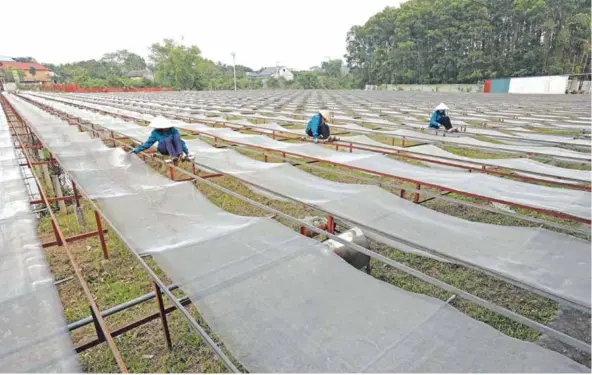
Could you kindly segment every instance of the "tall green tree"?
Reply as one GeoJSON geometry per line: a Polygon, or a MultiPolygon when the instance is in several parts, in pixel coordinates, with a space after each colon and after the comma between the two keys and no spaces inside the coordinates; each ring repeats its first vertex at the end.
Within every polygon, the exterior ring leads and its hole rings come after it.
{"type": "Polygon", "coordinates": [[[590,71],[590,0],[409,0],[398,8],[388,7],[370,18],[364,25],[352,27],[346,37],[346,62],[355,79],[357,85],[395,83],[469,83],[488,78],[499,77],[578,73],[590,71]]]}
{"type": "Polygon", "coordinates": [[[101,60],[106,63],[118,67],[121,73],[124,74],[136,70],[143,70],[147,68],[146,60],[140,56],[134,53],[127,51],[126,49],[120,50],[110,53],[104,54],[101,60]]]}
{"type": "Polygon", "coordinates": [[[155,80],[161,85],[183,90],[199,90],[207,88],[206,74],[205,69],[207,66],[201,56],[201,50],[196,46],[186,46],[178,44],[170,39],[166,39],[161,43],[154,43],[150,48],[151,52],[150,59],[153,61],[155,69],[155,80]]]}
{"type": "Polygon", "coordinates": [[[343,74],[341,73],[343,62],[341,59],[332,59],[334,60],[325,61],[321,63],[321,69],[324,74],[331,77],[339,77],[343,74]]]}
{"type": "Polygon", "coordinates": [[[318,75],[313,72],[307,71],[309,72],[298,72],[295,76],[296,83],[299,88],[306,89],[312,89],[319,88],[318,75]]]}

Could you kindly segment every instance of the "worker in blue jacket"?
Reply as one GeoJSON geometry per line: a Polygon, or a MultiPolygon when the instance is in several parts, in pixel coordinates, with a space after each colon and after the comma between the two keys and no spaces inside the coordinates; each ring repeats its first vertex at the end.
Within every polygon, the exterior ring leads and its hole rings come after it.
{"type": "Polygon", "coordinates": [[[332,117],[332,113],[327,110],[320,110],[319,113],[312,116],[308,123],[305,131],[308,136],[313,138],[315,143],[318,143],[319,138],[326,140],[330,140],[330,130],[327,122],[331,121],[332,117]]]}
{"type": "Polygon", "coordinates": [[[452,127],[451,119],[447,116],[446,112],[448,108],[444,103],[440,103],[434,110],[431,115],[429,122],[429,128],[436,129],[440,129],[440,126],[443,126],[447,132],[453,132],[457,130],[452,127]]]}
{"type": "Polygon", "coordinates": [[[156,142],[158,142],[157,151],[161,154],[171,156],[173,163],[177,163],[179,158],[184,154],[187,159],[193,159],[185,143],[181,138],[179,131],[174,127],[172,127],[169,120],[161,116],[159,116],[148,125],[153,128],[153,129],[149,138],[145,143],[135,148],[132,152],[137,153],[141,152],[151,147],[156,142]]]}

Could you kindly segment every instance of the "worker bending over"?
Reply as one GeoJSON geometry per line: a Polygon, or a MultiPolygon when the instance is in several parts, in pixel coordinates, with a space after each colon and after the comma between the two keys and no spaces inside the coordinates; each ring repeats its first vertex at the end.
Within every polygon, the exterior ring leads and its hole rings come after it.
{"type": "Polygon", "coordinates": [[[319,138],[326,140],[330,140],[330,130],[327,122],[331,121],[332,117],[332,113],[327,110],[320,110],[319,113],[312,116],[307,125],[306,129],[306,133],[309,137],[313,137],[315,143],[318,143],[319,138]]]}
{"type": "Polygon", "coordinates": [[[447,116],[446,112],[448,108],[444,103],[440,103],[434,110],[431,115],[429,123],[429,128],[440,129],[440,126],[443,126],[447,132],[455,132],[458,130],[455,128],[453,128],[450,118],[447,116]]]}
{"type": "Polygon", "coordinates": [[[156,142],[158,141],[157,150],[160,154],[170,156],[175,164],[178,162],[179,158],[185,154],[185,159],[193,159],[193,156],[189,152],[185,143],[181,138],[179,131],[174,127],[172,127],[169,120],[161,116],[157,116],[148,126],[153,129],[147,141],[143,144],[135,148],[132,152],[137,153],[141,152],[151,147],[156,142]]]}

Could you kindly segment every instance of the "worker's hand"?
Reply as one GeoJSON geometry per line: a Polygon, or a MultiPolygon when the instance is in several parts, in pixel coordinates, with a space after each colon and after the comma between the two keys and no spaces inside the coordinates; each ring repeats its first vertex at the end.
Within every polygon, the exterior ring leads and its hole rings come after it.
{"type": "Polygon", "coordinates": [[[192,153],[188,153],[187,155],[186,153],[186,159],[192,161],[194,160],[194,155],[192,153]]]}

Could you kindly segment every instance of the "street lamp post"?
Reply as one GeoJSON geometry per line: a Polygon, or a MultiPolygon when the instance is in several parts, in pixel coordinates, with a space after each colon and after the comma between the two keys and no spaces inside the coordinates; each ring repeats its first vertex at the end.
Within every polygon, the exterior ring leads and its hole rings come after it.
{"type": "Polygon", "coordinates": [[[235,53],[233,51],[231,54],[233,58],[233,66],[234,84],[234,88],[235,92],[237,90],[236,73],[235,57],[235,53]]]}

